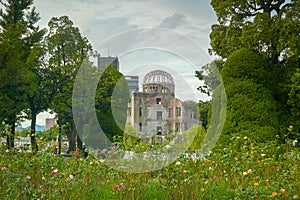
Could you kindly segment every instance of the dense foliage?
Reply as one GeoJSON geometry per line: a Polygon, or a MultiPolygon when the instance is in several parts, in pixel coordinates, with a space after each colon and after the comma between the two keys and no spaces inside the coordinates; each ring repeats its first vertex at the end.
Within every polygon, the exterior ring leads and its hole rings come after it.
{"type": "MultiPolygon", "coordinates": [[[[148,173],[125,173],[108,167],[100,161],[90,157],[82,160],[81,155],[76,152],[72,158],[66,158],[59,156],[53,156],[46,152],[37,155],[33,155],[18,149],[9,151],[2,147],[0,151],[0,176],[1,180],[0,195],[1,199],[114,199],[267,199],[272,197],[279,199],[298,199],[300,195],[299,172],[298,167],[300,163],[299,154],[296,150],[289,154],[282,154],[277,161],[274,154],[278,146],[273,143],[258,144],[253,142],[251,138],[238,135],[231,138],[231,144],[223,148],[218,148],[209,156],[199,159],[192,153],[187,153],[172,164],[159,170],[148,173]]],[[[115,149],[107,149],[102,154],[114,153],[115,149]]]]}

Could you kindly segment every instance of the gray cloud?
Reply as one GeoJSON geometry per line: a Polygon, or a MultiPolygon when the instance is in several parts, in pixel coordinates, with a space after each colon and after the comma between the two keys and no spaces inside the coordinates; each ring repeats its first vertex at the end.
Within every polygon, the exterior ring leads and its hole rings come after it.
{"type": "Polygon", "coordinates": [[[171,16],[164,19],[159,26],[159,27],[173,29],[177,28],[177,27],[185,24],[188,22],[185,19],[185,15],[181,13],[177,12],[175,13],[171,16]]]}

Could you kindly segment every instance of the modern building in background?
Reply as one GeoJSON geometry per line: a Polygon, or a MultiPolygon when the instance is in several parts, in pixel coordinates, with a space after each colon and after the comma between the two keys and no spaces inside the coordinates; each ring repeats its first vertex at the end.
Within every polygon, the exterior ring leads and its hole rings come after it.
{"type": "Polygon", "coordinates": [[[104,69],[111,64],[113,64],[114,68],[119,71],[119,62],[118,57],[110,57],[112,56],[104,57],[98,56],[98,68],[100,69],[104,69]]]}
{"type": "Polygon", "coordinates": [[[132,94],[132,92],[138,92],[139,90],[139,77],[137,76],[129,76],[125,75],[125,78],[127,82],[129,89],[130,94],[132,94]]]}
{"type": "Polygon", "coordinates": [[[161,143],[165,136],[169,136],[175,133],[180,134],[186,130],[190,129],[192,125],[199,124],[199,120],[193,119],[193,114],[185,111],[181,101],[175,97],[175,86],[173,78],[169,73],[159,70],[148,72],[144,78],[142,87],[144,91],[140,92],[133,92],[128,106],[127,123],[139,131],[141,138],[146,138],[145,142],[154,144],[153,136],[161,136],[161,143]]]}
{"type": "Polygon", "coordinates": [[[46,118],[45,121],[45,131],[47,131],[56,124],[56,119],[54,118],[46,118]]]}

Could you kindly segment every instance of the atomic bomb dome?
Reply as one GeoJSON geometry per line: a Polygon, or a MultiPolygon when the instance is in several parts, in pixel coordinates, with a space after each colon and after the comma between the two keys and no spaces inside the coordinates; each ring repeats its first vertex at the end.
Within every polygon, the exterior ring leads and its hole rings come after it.
{"type": "Polygon", "coordinates": [[[145,84],[153,83],[162,84],[169,84],[174,85],[174,80],[172,76],[168,73],[164,71],[160,70],[154,70],[156,71],[152,71],[145,75],[143,82],[145,84]]]}

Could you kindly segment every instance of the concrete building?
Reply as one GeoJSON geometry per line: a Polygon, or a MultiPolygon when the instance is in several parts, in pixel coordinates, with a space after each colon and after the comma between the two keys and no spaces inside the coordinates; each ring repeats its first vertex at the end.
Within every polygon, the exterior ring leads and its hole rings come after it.
{"type": "Polygon", "coordinates": [[[138,92],[139,90],[139,77],[137,76],[125,76],[125,78],[127,82],[129,89],[130,95],[133,92],[138,92]]]}
{"type": "Polygon", "coordinates": [[[98,60],[97,58],[98,64],[98,68],[100,69],[104,69],[111,64],[114,64],[112,65],[116,68],[115,69],[119,71],[119,62],[118,57],[110,57],[112,56],[104,57],[98,56],[98,60]]]}
{"type": "Polygon", "coordinates": [[[128,106],[127,123],[134,127],[140,134],[141,138],[150,138],[145,142],[153,143],[151,137],[156,136],[167,136],[176,133],[180,134],[184,131],[189,129],[194,124],[199,124],[198,120],[193,119],[193,114],[185,111],[180,100],[175,97],[175,86],[173,77],[167,72],[159,70],[155,70],[147,74],[144,78],[142,87],[144,91],[140,92],[133,92],[128,106]]]}
{"type": "Polygon", "coordinates": [[[54,118],[46,118],[45,121],[46,121],[45,125],[46,123],[45,127],[45,131],[47,131],[53,126],[56,124],[56,119],[54,118]]]}

